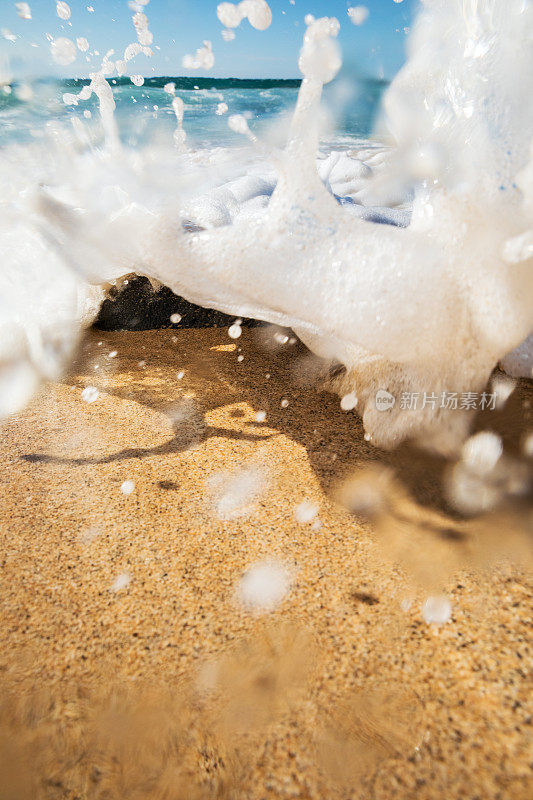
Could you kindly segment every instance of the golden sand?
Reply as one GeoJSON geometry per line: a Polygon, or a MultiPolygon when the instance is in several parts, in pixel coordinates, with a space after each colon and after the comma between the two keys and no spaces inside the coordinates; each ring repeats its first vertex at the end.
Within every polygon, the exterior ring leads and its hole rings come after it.
{"type": "MultiPolygon", "coordinates": [[[[518,800],[532,797],[531,584],[525,571],[504,558],[488,569],[467,569],[455,518],[447,513],[442,491],[443,462],[408,449],[385,455],[366,442],[357,415],[340,411],[339,399],[302,384],[301,373],[312,366],[299,346],[264,352],[253,329],[233,343],[223,329],[89,334],[69,378],[46,388],[28,409],[0,428],[1,577],[0,666],[0,800],[51,799],[322,798],[518,800]],[[405,559],[388,540],[382,523],[373,527],[335,503],[337,486],[356,469],[365,466],[394,468],[405,492],[402,537],[405,559]],[[284,600],[273,614],[253,614],[238,602],[238,585],[247,568],[266,559],[284,564],[293,581],[284,600]],[[420,610],[427,591],[445,591],[452,603],[452,619],[441,627],[426,624],[420,610]],[[220,496],[232,475],[259,474],[258,489],[238,507],[220,505],[220,496]],[[304,500],[319,507],[312,521],[299,522],[295,510],[304,500]],[[99,388],[98,400],[84,403],[81,392],[88,384],[99,388]],[[135,483],[130,495],[120,491],[126,481],[135,483]],[[256,421],[257,411],[266,411],[266,422],[256,421]]],[[[524,387],[510,398],[505,414],[493,413],[490,425],[503,431],[511,452],[529,425],[531,391],[524,387]]],[[[506,516],[493,520],[493,535],[506,536],[506,516]]],[[[472,535],[479,546],[483,525],[472,535]]]]}

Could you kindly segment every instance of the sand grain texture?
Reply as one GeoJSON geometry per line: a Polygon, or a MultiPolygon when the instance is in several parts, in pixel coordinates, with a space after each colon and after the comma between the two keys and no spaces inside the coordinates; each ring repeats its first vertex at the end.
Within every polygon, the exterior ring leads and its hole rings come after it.
{"type": "MultiPolygon", "coordinates": [[[[384,549],[378,531],[334,502],[336,486],[358,466],[393,467],[412,496],[418,521],[416,547],[432,527],[429,520],[447,519],[441,489],[443,463],[407,450],[389,456],[372,449],[355,414],[341,412],[338,399],[305,386],[299,378],[308,356],[296,346],[263,352],[257,343],[262,333],[248,329],[235,344],[223,329],[89,334],[69,378],[44,390],[31,407],[0,428],[1,585],[0,658],[0,798],[155,798],[399,798],[494,799],[531,797],[533,752],[531,692],[531,581],[524,570],[506,561],[479,574],[454,570],[442,586],[453,603],[452,621],[441,627],[427,626],[420,612],[425,592],[384,549]],[[242,608],[238,601],[239,580],[250,566],[267,558],[286,565],[292,585],[277,612],[261,617],[242,608]],[[245,502],[220,506],[220,495],[232,474],[252,471],[261,477],[245,502]],[[299,523],[294,510],[305,500],[319,508],[313,521],[299,523]],[[101,392],[94,403],[83,402],[81,393],[90,384],[101,392]],[[136,485],[128,496],[120,490],[126,480],[136,485]],[[254,418],[263,409],[267,415],[264,424],[254,418]]],[[[528,426],[530,391],[522,386],[505,427],[511,449],[528,426]]]]}

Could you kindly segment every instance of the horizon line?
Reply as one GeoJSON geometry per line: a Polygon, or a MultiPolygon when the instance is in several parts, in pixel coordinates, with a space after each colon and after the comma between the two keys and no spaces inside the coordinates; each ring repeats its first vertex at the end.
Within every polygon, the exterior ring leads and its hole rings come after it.
{"type": "MultiPolygon", "coordinates": [[[[180,75],[164,74],[160,75],[142,76],[144,81],[169,79],[170,80],[184,80],[194,82],[198,82],[221,81],[226,80],[246,82],[247,81],[267,81],[282,82],[303,83],[304,77],[288,77],[284,78],[276,77],[252,77],[218,76],[188,76],[180,75]]],[[[44,80],[53,79],[63,81],[91,81],[89,76],[62,77],[58,76],[42,76],[37,80],[44,80]]],[[[361,80],[387,84],[391,82],[389,79],[368,75],[361,75],[357,78],[361,80]]],[[[127,75],[106,78],[107,82],[127,81],[131,81],[131,77],[127,75]]]]}

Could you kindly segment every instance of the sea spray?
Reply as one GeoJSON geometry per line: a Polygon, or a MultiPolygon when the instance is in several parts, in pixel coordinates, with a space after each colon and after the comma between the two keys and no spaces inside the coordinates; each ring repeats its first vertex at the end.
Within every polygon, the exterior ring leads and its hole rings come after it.
{"type": "Polygon", "coordinates": [[[236,4],[229,2],[224,2],[218,5],[217,10],[217,16],[226,29],[237,28],[243,20],[247,18],[251,26],[259,30],[264,30],[269,27],[272,21],[272,12],[266,0],[242,0],[242,2],[236,4]]]}
{"type": "MultiPolygon", "coordinates": [[[[498,360],[527,337],[532,327],[533,292],[529,238],[532,223],[531,108],[522,100],[533,74],[529,37],[533,28],[531,5],[518,0],[505,3],[428,0],[413,35],[408,63],[387,92],[381,129],[394,139],[395,147],[366,157],[362,151],[345,155],[343,182],[322,181],[316,168],[322,86],[333,79],[341,66],[337,20],[310,17],[299,64],[304,76],[285,151],[268,150],[254,137],[259,152],[267,153],[278,174],[273,193],[264,186],[273,183],[255,174],[220,187],[197,202],[191,219],[187,164],[168,198],[156,198],[144,188],[138,167],[131,173],[133,159],[123,152],[113,168],[113,213],[101,217],[95,195],[96,177],[102,178],[102,169],[60,193],[67,201],[44,191],[31,207],[48,239],[79,274],[98,284],[134,271],[155,278],[190,300],[237,315],[251,316],[292,328],[314,352],[344,365],[347,372],[335,384],[341,396],[356,395],[368,437],[381,446],[393,446],[408,437],[443,451],[455,451],[466,435],[471,413],[431,403],[412,413],[401,404],[403,395],[439,396],[446,392],[481,391],[498,360]],[[375,398],[383,392],[395,400],[387,409],[377,407],[375,398]],[[412,197],[412,216],[405,208],[412,197]]],[[[103,74],[96,87],[105,98],[100,110],[110,123],[112,109],[103,74]]],[[[116,151],[116,136],[108,124],[107,139],[116,151]]],[[[83,170],[78,160],[73,173],[83,170]]]]}

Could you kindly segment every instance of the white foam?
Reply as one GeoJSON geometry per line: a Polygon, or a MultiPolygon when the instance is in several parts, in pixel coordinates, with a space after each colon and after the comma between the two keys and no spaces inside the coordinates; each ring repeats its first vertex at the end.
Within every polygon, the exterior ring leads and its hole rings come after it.
{"type": "Polygon", "coordinates": [[[52,39],[50,46],[50,51],[53,59],[58,65],[66,66],[74,62],[77,56],[76,45],[68,37],[59,37],[56,39],[52,39]]]}
{"type": "Polygon", "coordinates": [[[242,2],[235,4],[228,2],[224,2],[218,5],[217,10],[217,17],[227,30],[238,27],[243,20],[247,18],[251,26],[259,30],[264,30],[268,28],[272,21],[272,12],[266,0],[242,0],[242,2]]]}
{"type": "Polygon", "coordinates": [[[350,19],[354,25],[359,26],[363,24],[367,19],[369,15],[369,11],[367,7],[363,6],[356,6],[348,8],[347,13],[350,19]]]}
{"type": "MultiPolygon", "coordinates": [[[[532,106],[524,101],[533,90],[532,7],[521,0],[461,2],[457,0],[427,0],[410,42],[409,60],[386,94],[381,131],[393,140],[393,148],[365,147],[367,152],[332,154],[317,165],[319,108],[323,84],[333,79],[341,65],[337,20],[309,18],[299,64],[304,76],[285,151],[274,151],[259,142],[244,118],[231,118],[233,127],[252,139],[258,157],[276,166],[251,169],[248,176],[204,189],[206,164],[215,175],[221,156],[182,152],[178,161],[166,154],[160,166],[168,178],[164,189],[143,181],[142,163],[156,164],[156,152],[128,154],[121,149],[113,117],[114,98],[106,78],[109,58],[80,97],[98,93],[108,153],[76,155],[54,178],[62,183],[61,191],[41,193],[31,209],[52,247],[36,243],[54,263],[64,260],[80,275],[99,284],[133,271],[150,276],[190,300],[234,315],[255,317],[293,329],[315,353],[345,364],[348,374],[338,382],[340,396],[355,393],[369,439],[381,446],[394,446],[407,436],[444,451],[455,450],[468,432],[468,414],[429,406],[415,414],[405,413],[398,401],[385,412],[375,407],[376,392],[386,391],[398,399],[404,392],[481,391],[496,363],[525,340],[533,328],[533,277],[529,233],[533,227],[533,168],[530,151],[532,106]]],[[[79,279],[50,277],[63,299],[79,279]]],[[[222,23],[232,28],[237,16],[223,3],[222,23]]],[[[5,328],[14,332],[11,310],[1,317],[5,328]]],[[[19,345],[3,345],[13,359],[19,345]]],[[[19,325],[27,336],[27,316],[19,325]]]]}
{"type": "Polygon", "coordinates": [[[184,68],[190,70],[199,70],[197,69],[210,70],[214,66],[215,60],[211,41],[205,40],[200,48],[197,49],[195,54],[193,55],[188,54],[183,57],[182,62],[184,68]]]}

